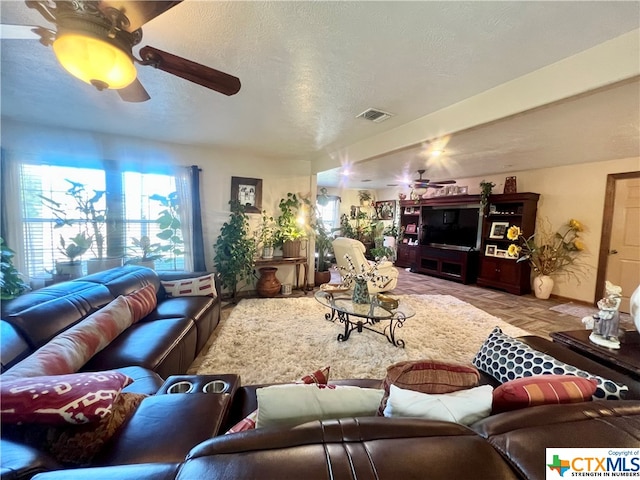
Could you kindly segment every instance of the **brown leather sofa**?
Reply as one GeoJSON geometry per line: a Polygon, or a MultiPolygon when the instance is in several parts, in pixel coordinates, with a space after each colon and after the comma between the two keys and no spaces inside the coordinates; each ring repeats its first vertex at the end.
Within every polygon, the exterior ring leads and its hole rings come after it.
{"type": "MultiPolygon", "coordinates": [[[[266,479],[301,478],[310,479],[371,479],[423,478],[544,479],[546,470],[545,447],[569,447],[640,448],[640,400],[606,401],[536,407],[494,415],[467,427],[451,423],[409,418],[360,417],[313,422],[293,428],[269,428],[228,435],[219,435],[256,408],[256,385],[239,386],[239,378],[225,394],[205,394],[201,387],[209,378],[182,376],[180,371],[159,388],[154,378],[138,380],[127,389],[137,385],[148,393],[158,391],[144,400],[133,416],[120,429],[94,461],[91,468],[66,469],[42,452],[2,439],[2,480],[35,478],[39,480],[82,479],[231,479],[261,478],[266,479]],[[196,393],[166,394],[168,387],[185,378],[191,379],[196,393]]],[[[534,348],[580,368],[625,384],[629,387],[628,398],[640,399],[640,382],[603,366],[546,339],[531,336],[520,338],[534,348]]],[[[331,383],[380,388],[381,379],[340,380],[331,383]]],[[[147,321],[176,318],[165,313],[174,312],[163,300],[147,321]]],[[[128,284],[123,275],[105,274],[104,283],[128,284]]],[[[151,356],[139,362],[144,365],[170,365],[151,356]]],[[[133,356],[116,350],[113,354],[118,363],[133,356]]],[[[492,377],[483,374],[480,383],[499,385],[492,377]]],[[[10,367],[12,361],[5,362],[5,341],[3,337],[2,365],[10,367]]],[[[89,305],[91,296],[85,292],[80,303],[89,305]]],[[[7,343],[10,352],[19,352],[15,345],[7,343]]],[[[6,325],[16,327],[20,323],[15,321],[6,325]]],[[[231,375],[213,375],[227,379],[231,375]]]]}
{"type": "MultiPolygon", "coordinates": [[[[207,438],[207,425],[216,425],[220,434],[257,407],[256,390],[262,385],[246,385],[231,392],[228,419],[222,423],[211,415],[212,408],[201,403],[203,394],[163,395],[167,388],[144,400],[139,410],[107,447],[93,468],[51,471],[34,476],[38,480],[85,479],[161,479],[165,480],[220,479],[370,479],[424,478],[435,479],[545,479],[546,475],[545,449],[549,447],[640,448],[640,400],[607,400],[573,404],[540,406],[493,415],[468,427],[451,423],[411,418],[362,417],[311,422],[294,428],[268,428],[228,435],[218,435],[207,438]],[[190,417],[199,419],[201,443],[189,445],[180,429],[193,427],[190,417]],[[162,432],[175,432],[169,439],[162,432]],[[142,425],[148,425],[149,431],[145,433],[142,425]]],[[[627,384],[630,388],[629,397],[639,398],[638,383],[546,339],[530,336],[521,340],[566,362],[572,361],[576,366],[627,384]]],[[[330,383],[380,389],[382,382],[378,379],[337,380],[330,383]]],[[[481,375],[481,384],[499,384],[492,377],[481,375]]],[[[203,382],[198,376],[188,377],[195,382],[203,382]]],[[[185,377],[171,377],[176,382],[185,377]]]]}
{"type": "MultiPolygon", "coordinates": [[[[133,366],[143,367],[156,373],[164,379],[170,375],[184,373],[203,347],[218,324],[220,317],[220,300],[209,297],[168,297],[161,283],[161,278],[154,270],[133,265],[113,269],[30,292],[2,305],[1,335],[1,367],[3,373],[49,341],[56,335],[81,321],[119,296],[128,294],[151,283],[156,287],[158,307],[149,315],[123,332],[107,347],[92,358],[82,369],[88,371],[98,371],[133,366]]],[[[216,279],[219,292],[219,279],[216,279]]]]}
{"type": "MultiPolygon", "coordinates": [[[[28,293],[2,305],[2,319],[0,323],[0,351],[2,374],[46,343],[57,334],[75,325],[119,296],[125,295],[150,284],[154,285],[158,302],[156,309],[146,317],[128,328],[84,365],[81,371],[99,371],[117,369],[135,380],[125,391],[151,395],[157,392],[167,377],[185,373],[220,321],[220,299],[200,296],[171,298],[167,295],[160,281],[201,275],[201,273],[160,275],[151,269],[132,265],[109,270],[75,280],[58,284],[28,293]]],[[[199,412],[205,421],[203,428],[193,427],[185,438],[180,459],[195,444],[217,433],[206,420],[211,407],[217,401],[212,397],[191,398],[177,406],[176,398],[168,396],[150,397],[140,412],[172,410],[175,419],[186,424],[200,421],[191,417],[192,413],[199,412]]],[[[2,479],[29,478],[36,472],[63,468],[59,464],[42,452],[9,440],[3,435],[0,441],[0,473],[2,479]]],[[[215,277],[216,291],[221,292],[219,277],[215,277]]],[[[160,433],[165,436],[171,431],[166,429],[160,433]]]]}
{"type": "Polygon", "coordinates": [[[411,479],[514,479],[541,480],[546,478],[545,448],[549,447],[640,448],[640,401],[608,401],[542,406],[494,415],[467,427],[452,423],[410,418],[361,417],[311,422],[294,428],[268,428],[211,438],[194,447],[183,462],[170,458],[156,462],[48,472],[35,476],[35,480],[102,479],[138,480],[155,479],[171,480],[290,479],[411,479]]]}

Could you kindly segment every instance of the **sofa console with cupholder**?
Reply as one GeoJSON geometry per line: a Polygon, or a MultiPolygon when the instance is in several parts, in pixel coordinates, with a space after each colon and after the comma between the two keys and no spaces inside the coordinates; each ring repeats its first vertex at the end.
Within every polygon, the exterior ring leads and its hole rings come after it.
{"type": "Polygon", "coordinates": [[[155,394],[144,399],[130,420],[111,439],[94,462],[95,465],[133,464],[163,462],[181,462],[192,448],[199,443],[223,433],[221,427],[226,424],[232,402],[235,394],[240,385],[240,376],[232,374],[219,375],[182,375],[170,376],[155,394]]]}

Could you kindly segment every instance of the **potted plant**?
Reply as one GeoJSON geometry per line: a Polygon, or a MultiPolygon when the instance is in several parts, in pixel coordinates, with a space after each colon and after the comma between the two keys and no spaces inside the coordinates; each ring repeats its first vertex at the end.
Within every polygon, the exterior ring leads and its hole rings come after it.
{"type": "Polygon", "coordinates": [[[302,205],[302,201],[293,193],[287,193],[287,197],[280,200],[279,204],[280,214],[277,220],[277,225],[276,244],[282,247],[283,253],[283,257],[288,258],[300,256],[300,244],[302,239],[306,237],[306,233],[304,227],[304,222],[300,221],[299,216],[302,205]]]}
{"type": "Polygon", "coordinates": [[[486,213],[486,208],[488,204],[488,199],[492,192],[492,188],[495,187],[495,183],[483,180],[480,184],[481,193],[480,194],[480,211],[484,216],[486,213]]]}
{"type": "Polygon", "coordinates": [[[214,260],[216,271],[220,274],[223,287],[231,290],[231,296],[236,302],[237,288],[239,282],[252,277],[254,264],[254,256],[256,249],[256,243],[249,235],[249,222],[243,206],[236,200],[230,201],[231,211],[229,220],[224,223],[214,246],[215,253],[214,260]]]}
{"type": "Polygon", "coordinates": [[[267,259],[273,258],[274,248],[276,241],[276,224],[273,217],[267,215],[266,210],[263,210],[261,223],[258,230],[256,232],[256,240],[257,246],[262,248],[262,258],[267,259]]]}
{"type": "Polygon", "coordinates": [[[330,263],[327,257],[332,252],[332,238],[321,217],[319,211],[316,211],[316,217],[314,225],[315,244],[316,262],[314,278],[314,284],[319,285],[330,282],[331,278],[331,274],[329,271],[330,263]]]}
{"type": "Polygon", "coordinates": [[[67,261],[56,261],[56,275],[62,279],[70,279],[79,278],[83,275],[82,268],[82,263],[77,259],[89,250],[92,244],[92,238],[87,236],[85,232],[81,232],[66,241],[61,234],[59,252],[69,260],[67,261]]]}
{"type": "Polygon", "coordinates": [[[92,239],[91,246],[96,248],[94,252],[96,258],[87,260],[87,269],[90,274],[120,265],[120,258],[105,258],[105,235],[104,231],[107,219],[107,209],[98,207],[107,191],[93,189],[93,194],[87,192],[85,184],[65,179],[71,186],[65,193],[72,201],[71,205],[66,206],[50,198],[40,195],[43,202],[52,212],[56,218],[56,228],[82,223],[81,228],[87,238],[92,239]],[[68,210],[74,210],[80,213],[82,220],[70,220],[68,210]]]}
{"type": "Polygon", "coordinates": [[[361,206],[370,206],[371,204],[372,199],[372,195],[369,191],[365,190],[358,191],[358,195],[361,206]]]}
{"type": "Polygon", "coordinates": [[[135,264],[149,268],[155,269],[155,260],[163,259],[163,255],[160,253],[162,246],[158,243],[152,244],[148,236],[143,236],[139,239],[132,237],[132,249],[139,253],[139,254],[127,260],[125,264],[135,264]]]}
{"type": "Polygon", "coordinates": [[[557,231],[552,234],[549,221],[538,227],[539,233],[524,238],[520,227],[513,225],[507,230],[507,238],[515,243],[510,244],[507,251],[507,256],[517,258],[517,262],[528,261],[535,274],[532,284],[535,296],[541,299],[548,299],[554,286],[552,275],[563,274],[574,278],[580,284],[580,276],[583,272],[583,265],[577,261],[577,257],[584,251],[585,246],[578,234],[584,230],[582,223],[575,219],[571,219],[557,231]]]}
{"type": "Polygon", "coordinates": [[[10,300],[17,297],[29,289],[29,286],[23,281],[22,276],[18,271],[13,264],[13,259],[15,252],[6,245],[3,238],[0,236],[0,300],[10,300]]]}

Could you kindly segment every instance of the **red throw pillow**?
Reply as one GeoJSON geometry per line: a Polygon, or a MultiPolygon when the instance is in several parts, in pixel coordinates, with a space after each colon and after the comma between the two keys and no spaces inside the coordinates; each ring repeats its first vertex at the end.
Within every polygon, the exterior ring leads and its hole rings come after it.
{"type": "MultiPolygon", "coordinates": [[[[311,384],[326,385],[329,379],[330,367],[327,366],[308,375],[304,376],[296,383],[303,384],[311,384]]],[[[256,409],[229,429],[225,434],[237,433],[243,431],[255,429],[258,414],[258,410],[256,409]]]]}
{"type": "Polygon", "coordinates": [[[53,425],[33,424],[13,425],[3,424],[2,436],[16,442],[29,445],[40,450],[47,452],[59,462],[65,465],[82,466],[90,464],[96,454],[103,448],[106,443],[135,411],[146,395],[131,393],[121,393],[114,403],[111,414],[96,422],[80,425],[67,424],[63,425],[53,425]]]}
{"type": "Polygon", "coordinates": [[[145,317],[154,310],[157,304],[157,300],[155,287],[151,284],[150,284],[124,297],[128,304],[133,316],[133,324],[145,317]]]}
{"type": "Polygon", "coordinates": [[[540,375],[536,376],[525,377],[506,382],[493,390],[493,400],[492,413],[498,413],[538,405],[572,403],[591,401],[597,387],[597,380],[570,375],[540,375]]]}
{"type": "Polygon", "coordinates": [[[1,404],[0,417],[3,423],[36,423],[53,425],[82,424],[98,421],[111,414],[113,404],[124,387],[132,383],[132,379],[121,373],[113,371],[90,372],[42,377],[34,377],[3,381],[0,387],[1,404]]]}
{"type": "Polygon", "coordinates": [[[477,386],[480,376],[477,369],[471,365],[466,365],[428,360],[419,360],[415,361],[403,361],[390,365],[387,369],[387,374],[383,382],[384,394],[377,414],[382,417],[389,395],[390,385],[395,385],[400,388],[430,394],[439,394],[448,393],[477,386]]]}

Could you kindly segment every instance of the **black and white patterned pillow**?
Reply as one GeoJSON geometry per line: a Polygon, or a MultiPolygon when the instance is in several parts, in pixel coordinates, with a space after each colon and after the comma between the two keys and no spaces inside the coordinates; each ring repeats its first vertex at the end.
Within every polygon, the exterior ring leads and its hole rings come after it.
{"type": "Polygon", "coordinates": [[[594,378],[597,382],[597,388],[593,399],[610,399],[617,400],[622,399],[627,391],[628,387],[577,368],[559,361],[553,357],[533,349],[526,344],[503,333],[499,327],[495,327],[473,360],[473,364],[479,369],[495,378],[502,383],[519,378],[545,374],[562,375],[573,375],[585,378],[594,378]]]}

